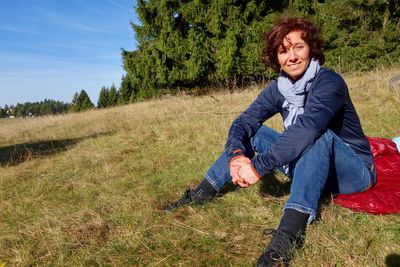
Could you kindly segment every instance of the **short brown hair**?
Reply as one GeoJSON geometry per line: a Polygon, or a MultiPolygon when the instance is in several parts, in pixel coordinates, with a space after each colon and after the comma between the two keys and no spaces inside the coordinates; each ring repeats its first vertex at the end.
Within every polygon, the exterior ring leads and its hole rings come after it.
{"type": "Polygon", "coordinates": [[[279,21],[272,29],[264,34],[264,48],[262,54],[262,59],[264,64],[272,68],[279,73],[280,67],[277,57],[277,53],[278,49],[283,43],[283,41],[286,35],[293,31],[302,31],[302,38],[307,44],[310,48],[310,57],[319,60],[319,63],[323,66],[325,59],[322,49],[323,41],[321,36],[319,30],[315,24],[305,19],[296,17],[294,18],[284,19],[279,21]]]}

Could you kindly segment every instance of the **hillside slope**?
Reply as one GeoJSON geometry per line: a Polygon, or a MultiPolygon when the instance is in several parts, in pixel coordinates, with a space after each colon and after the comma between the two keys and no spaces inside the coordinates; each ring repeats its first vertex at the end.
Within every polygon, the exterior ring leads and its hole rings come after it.
{"type": "MultiPolygon", "coordinates": [[[[213,203],[200,207],[189,207],[166,214],[159,209],[165,202],[179,197],[187,186],[198,183],[209,166],[222,150],[230,123],[257,95],[262,88],[254,87],[242,92],[216,94],[199,97],[186,96],[166,98],[109,109],[62,116],[11,120],[0,120],[0,265],[13,266],[43,265],[128,266],[252,266],[269,240],[261,235],[263,229],[277,226],[287,194],[288,184],[284,176],[270,175],[267,180],[246,190],[241,189],[228,193],[213,203]]],[[[333,204],[328,199],[322,205],[318,220],[309,227],[305,247],[296,253],[292,266],[383,266],[400,259],[400,219],[398,215],[376,216],[352,212],[333,204]]],[[[389,90],[388,79],[400,69],[391,69],[348,75],[345,79],[367,135],[386,137],[400,136],[400,93],[389,90]]],[[[281,118],[275,117],[267,124],[281,131],[281,118]]]]}

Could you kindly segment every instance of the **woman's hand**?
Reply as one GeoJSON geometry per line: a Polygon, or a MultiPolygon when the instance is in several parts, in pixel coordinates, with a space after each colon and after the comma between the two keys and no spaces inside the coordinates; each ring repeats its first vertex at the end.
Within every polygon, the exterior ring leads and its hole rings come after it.
{"type": "Polygon", "coordinates": [[[232,183],[236,185],[238,185],[242,187],[246,187],[249,186],[245,184],[243,179],[240,177],[239,172],[240,168],[251,162],[250,159],[244,156],[240,156],[231,161],[229,165],[230,169],[230,174],[232,178],[232,183]]]}
{"type": "Polygon", "coordinates": [[[244,187],[247,187],[256,183],[260,180],[259,176],[255,173],[251,165],[251,163],[246,163],[246,164],[242,166],[239,170],[239,177],[242,179],[243,183],[247,185],[247,186],[244,187]]]}
{"type": "Polygon", "coordinates": [[[242,187],[249,187],[249,186],[254,184],[260,180],[256,174],[254,172],[251,166],[251,160],[245,156],[241,156],[231,161],[230,166],[230,172],[232,179],[233,184],[238,185],[242,187]]]}

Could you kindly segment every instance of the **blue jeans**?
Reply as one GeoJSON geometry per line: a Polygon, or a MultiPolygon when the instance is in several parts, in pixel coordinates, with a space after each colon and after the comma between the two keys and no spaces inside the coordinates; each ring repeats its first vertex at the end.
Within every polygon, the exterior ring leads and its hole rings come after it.
{"type": "MultiPolygon", "coordinates": [[[[309,223],[315,219],[317,209],[322,191],[325,189],[334,194],[348,194],[357,192],[361,192],[369,188],[376,180],[376,175],[374,171],[371,174],[370,170],[359,156],[331,130],[327,130],[314,144],[307,152],[302,154],[296,161],[291,164],[291,168],[290,175],[292,179],[289,198],[285,205],[284,209],[290,208],[309,214],[309,223]]],[[[262,126],[246,145],[246,157],[252,158],[256,153],[265,153],[279,137],[279,133],[265,126],[262,126]]],[[[229,160],[224,152],[214,163],[206,173],[205,177],[218,191],[232,180],[229,170],[229,160]]],[[[279,167],[278,170],[283,172],[283,168],[279,167]]]]}

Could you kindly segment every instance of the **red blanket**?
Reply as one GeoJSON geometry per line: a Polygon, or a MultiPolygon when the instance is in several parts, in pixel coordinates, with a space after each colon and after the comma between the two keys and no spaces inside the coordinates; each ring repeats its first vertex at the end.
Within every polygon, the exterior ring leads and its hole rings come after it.
{"type": "Polygon", "coordinates": [[[389,139],[381,138],[369,138],[370,143],[377,171],[377,182],[374,187],[364,192],[344,195],[339,195],[334,198],[334,203],[344,206],[355,211],[360,211],[377,214],[400,213],[400,155],[394,142],[389,139]]]}

